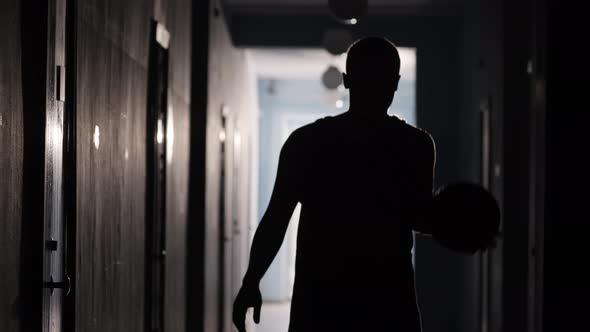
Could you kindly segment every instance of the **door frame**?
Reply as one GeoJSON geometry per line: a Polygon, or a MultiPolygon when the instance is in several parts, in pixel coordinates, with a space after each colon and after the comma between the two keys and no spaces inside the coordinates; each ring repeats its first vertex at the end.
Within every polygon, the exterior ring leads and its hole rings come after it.
{"type": "Polygon", "coordinates": [[[170,34],[161,22],[151,20],[149,47],[146,128],[146,169],[145,240],[145,324],[144,328],[146,332],[162,332],[165,328],[166,248],[166,175],[168,103],[169,65],[169,44],[170,34]]]}
{"type": "Polygon", "coordinates": [[[76,85],[77,79],[77,0],[66,0],[65,21],[65,90],[67,98],[65,99],[63,133],[64,139],[63,170],[64,175],[63,183],[64,191],[63,195],[64,219],[64,230],[65,272],[70,278],[70,294],[65,297],[62,313],[63,332],[76,332],[76,302],[77,294],[76,290],[77,226],[77,174],[76,133],[76,115],[77,93],[76,85]]]}

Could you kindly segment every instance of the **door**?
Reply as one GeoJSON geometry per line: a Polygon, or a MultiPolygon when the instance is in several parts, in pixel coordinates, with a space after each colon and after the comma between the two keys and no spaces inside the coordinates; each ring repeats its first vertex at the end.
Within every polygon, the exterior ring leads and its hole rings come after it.
{"type": "Polygon", "coordinates": [[[45,122],[44,194],[44,239],[43,270],[44,287],[42,299],[43,310],[42,325],[44,332],[58,332],[63,330],[62,321],[64,297],[69,294],[71,284],[69,276],[65,271],[65,247],[64,190],[64,173],[63,169],[64,151],[64,114],[66,93],[65,92],[65,46],[66,0],[50,0],[48,4],[48,13],[47,92],[45,122]]]}

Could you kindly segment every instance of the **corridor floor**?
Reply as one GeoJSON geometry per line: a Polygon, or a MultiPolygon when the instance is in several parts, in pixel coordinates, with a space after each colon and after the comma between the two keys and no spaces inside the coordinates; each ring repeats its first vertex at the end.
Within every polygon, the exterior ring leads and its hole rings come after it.
{"type": "Polygon", "coordinates": [[[260,324],[256,326],[256,332],[287,332],[289,320],[290,302],[273,302],[269,303],[264,303],[261,310],[261,315],[260,324]]]}

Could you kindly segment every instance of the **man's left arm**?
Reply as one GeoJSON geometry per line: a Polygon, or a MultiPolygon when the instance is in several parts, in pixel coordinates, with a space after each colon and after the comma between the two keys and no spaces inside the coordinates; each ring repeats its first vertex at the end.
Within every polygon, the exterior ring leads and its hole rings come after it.
{"type": "Polygon", "coordinates": [[[413,230],[422,234],[431,235],[433,231],[433,219],[429,212],[433,196],[433,192],[436,158],[436,150],[434,141],[429,133],[423,132],[420,147],[418,152],[417,169],[416,168],[417,176],[416,181],[415,206],[413,218],[413,230]]]}

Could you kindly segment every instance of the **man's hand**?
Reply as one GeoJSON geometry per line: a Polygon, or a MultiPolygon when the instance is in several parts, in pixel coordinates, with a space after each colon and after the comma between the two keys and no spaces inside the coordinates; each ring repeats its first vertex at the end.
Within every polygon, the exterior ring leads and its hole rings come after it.
{"type": "Polygon", "coordinates": [[[254,320],[257,325],[260,320],[260,314],[262,302],[261,294],[258,286],[249,286],[243,285],[238,294],[234,302],[233,311],[233,322],[239,332],[246,332],[245,323],[247,309],[253,306],[254,310],[254,320]]]}

